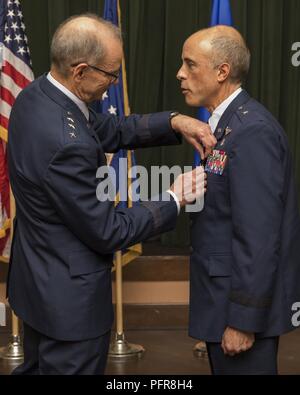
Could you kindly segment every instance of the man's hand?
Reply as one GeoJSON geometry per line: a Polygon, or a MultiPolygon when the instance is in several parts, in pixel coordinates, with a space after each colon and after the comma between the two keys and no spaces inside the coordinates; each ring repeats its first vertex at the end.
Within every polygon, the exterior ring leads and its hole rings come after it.
{"type": "Polygon", "coordinates": [[[180,114],[175,117],[171,119],[171,125],[173,129],[177,132],[181,133],[189,143],[193,145],[200,154],[202,160],[208,157],[209,154],[211,153],[217,142],[208,124],[202,122],[193,118],[180,114]]]}
{"type": "Polygon", "coordinates": [[[225,355],[234,356],[241,353],[251,349],[255,341],[255,337],[253,333],[249,333],[240,331],[229,327],[228,326],[223,335],[222,341],[222,345],[221,345],[225,355]]]}
{"type": "Polygon", "coordinates": [[[179,175],[170,189],[177,197],[179,201],[181,208],[187,204],[193,203],[197,199],[203,197],[206,191],[206,187],[207,183],[206,178],[207,177],[203,167],[196,167],[193,171],[185,173],[179,175]]]}

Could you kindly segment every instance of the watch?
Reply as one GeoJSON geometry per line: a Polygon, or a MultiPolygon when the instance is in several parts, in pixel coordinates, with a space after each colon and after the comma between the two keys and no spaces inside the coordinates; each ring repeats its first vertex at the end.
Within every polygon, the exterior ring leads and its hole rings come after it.
{"type": "Polygon", "coordinates": [[[169,116],[169,119],[170,121],[175,117],[179,115],[180,115],[180,113],[176,111],[177,112],[171,112],[169,116]]]}
{"type": "Polygon", "coordinates": [[[169,116],[169,120],[171,128],[172,128],[172,122],[171,122],[173,118],[179,115],[180,115],[180,113],[176,111],[177,112],[171,112],[169,116]]]}

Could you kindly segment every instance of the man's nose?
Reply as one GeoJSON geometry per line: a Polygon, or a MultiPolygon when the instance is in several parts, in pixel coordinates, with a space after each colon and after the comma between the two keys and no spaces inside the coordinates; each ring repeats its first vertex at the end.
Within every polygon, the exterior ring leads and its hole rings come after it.
{"type": "Polygon", "coordinates": [[[181,67],[178,72],[176,78],[180,81],[186,78],[185,77],[185,76],[183,72],[182,67],[181,67]]]}

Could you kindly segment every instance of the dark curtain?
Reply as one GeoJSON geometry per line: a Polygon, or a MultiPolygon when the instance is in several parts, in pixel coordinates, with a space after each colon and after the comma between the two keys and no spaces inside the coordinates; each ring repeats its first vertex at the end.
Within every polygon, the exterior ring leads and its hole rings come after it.
{"type": "MultiPolygon", "coordinates": [[[[181,62],[181,48],[186,38],[195,31],[208,26],[210,18],[211,0],[120,0],[122,15],[122,27],[124,34],[130,104],[132,112],[143,113],[173,109],[194,116],[195,111],[186,107],[176,79],[176,74],[181,62]]],[[[300,0],[231,0],[232,11],[235,25],[245,37],[252,52],[252,66],[246,87],[251,95],[263,103],[279,120],[285,129],[289,139],[294,158],[297,184],[300,193],[300,68],[292,66],[292,43],[300,41],[300,0]]],[[[23,9],[35,75],[38,76],[49,69],[49,44],[53,33],[60,22],[71,15],[89,11],[102,15],[104,0],[22,0],[23,9]]],[[[185,144],[181,147],[148,149],[136,152],[137,162],[150,168],[151,165],[176,165],[187,166],[192,164],[193,153],[191,148],[185,144]]],[[[189,236],[188,227],[188,215],[180,215],[179,225],[175,231],[163,236],[161,240],[164,244],[182,246],[188,245],[189,236]]]]}

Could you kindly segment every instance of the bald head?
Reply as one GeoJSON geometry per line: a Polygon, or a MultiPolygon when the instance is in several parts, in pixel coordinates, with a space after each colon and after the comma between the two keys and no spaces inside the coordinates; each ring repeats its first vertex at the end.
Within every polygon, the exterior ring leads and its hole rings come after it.
{"type": "Polygon", "coordinates": [[[51,47],[51,59],[52,65],[62,76],[67,77],[68,71],[71,65],[78,64],[84,62],[91,64],[100,64],[105,59],[107,52],[109,43],[113,40],[122,43],[122,36],[119,28],[109,22],[104,20],[93,14],[82,14],[84,15],[74,16],[68,19],[61,24],[56,31],[53,37],[51,47]]]}
{"type": "Polygon", "coordinates": [[[201,30],[189,37],[187,43],[205,54],[215,68],[225,63],[230,64],[230,70],[229,79],[234,83],[242,83],[246,78],[248,74],[250,65],[250,52],[241,34],[234,28],[227,26],[221,25],[201,30]]]}
{"type": "Polygon", "coordinates": [[[210,41],[217,38],[224,37],[234,40],[241,43],[244,43],[244,40],[240,33],[234,28],[229,26],[221,25],[219,25],[205,29],[203,29],[195,33],[189,38],[198,39],[198,41],[202,40],[206,40],[210,41]]]}

